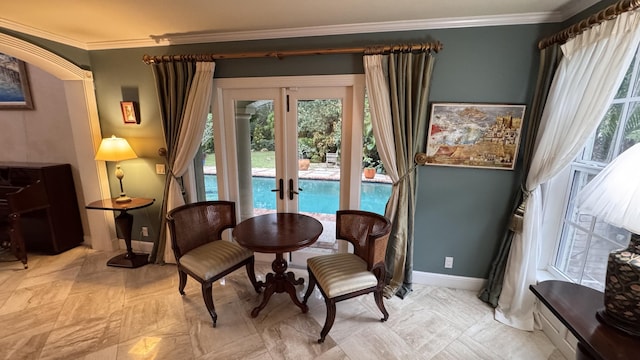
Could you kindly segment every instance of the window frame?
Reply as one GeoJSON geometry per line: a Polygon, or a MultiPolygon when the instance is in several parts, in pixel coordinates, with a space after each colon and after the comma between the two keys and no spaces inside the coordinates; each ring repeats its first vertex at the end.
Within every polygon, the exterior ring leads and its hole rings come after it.
{"type": "MultiPolygon", "coordinates": [[[[619,121],[612,137],[610,154],[606,162],[589,159],[585,159],[585,154],[591,154],[595,143],[594,140],[597,130],[588,138],[583,148],[572,162],[563,170],[543,186],[543,225],[542,232],[543,236],[538,273],[538,279],[555,279],[576,282],[572,277],[561,270],[558,265],[562,250],[565,225],[569,225],[589,234],[590,239],[597,237],[611,241],[594,230],[597,219],[592,217],[589,230],[569,218],[568,213],[574,211],[572,194],[575,186],[579,186],[576,174],[583,173],[596,175],[621,153],[621,148],[624,141],[624,130],[630,118],[630,112],[639,111],[640,105],[640,47],[630,67],[629,80],[626,94],[614,99],[608,109],[617,104],[622,104],[619,121]],[[634,92],[639,94],[636,96],[632,96],[634,92]]],[[[585,276],[584,264],[579,280],[581,283],[585,276]]],[[[571,252],[568,252],[565,262],[569,259],[571,252]]],[[[591,248],[590,240],[587,249],[591,248]]],[[[631,234],[627,234],[627,242],[631,234]]],[[[619,95],[619,89],[615,96],[619,95]]]]}

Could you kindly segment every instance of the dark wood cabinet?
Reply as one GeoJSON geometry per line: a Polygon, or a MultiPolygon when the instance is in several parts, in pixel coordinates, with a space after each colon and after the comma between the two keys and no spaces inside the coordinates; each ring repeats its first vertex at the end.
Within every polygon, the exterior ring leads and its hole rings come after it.
{"type": "Polygon", "coordinates": [[[596,317],[596,312],[604,308],[604,293],[578,284],[562,281],[551,280],[541,282],[536,285],[530,285],[530,289],[535,295],[563,324],[578,340],[576,355],[577,360],[597,359],[601,360],[616,359],[623,360],[640,358],[638,354],[640,347],[640,338],[629,335],[600,322],[596,317]]]}
{"type": "MultiPolygon", "coordinates": [[[[83,242],[83,231],[75,188],[70,165],[66,164],[0,162],[0,186],[22,188],[40,181],[44,185],[47,206],[42,209],[27,213],[21,216],[22,231],[27,251],[54,254],[60,253],[78,245],[83,242]]],[[[0,234],[1,237],[7,234],[0,234]]]]}

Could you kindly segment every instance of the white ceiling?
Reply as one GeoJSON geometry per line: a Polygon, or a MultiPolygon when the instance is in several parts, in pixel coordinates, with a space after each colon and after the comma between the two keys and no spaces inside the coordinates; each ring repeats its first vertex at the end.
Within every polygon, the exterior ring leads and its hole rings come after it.
{"type": "Polygon", "coordinates": [[[210,42],[378,32],[552,22],[563,21],[600,0],[178,0],[16,0],[3,2],[0,12],[0,26],[88,50],[99,49],[154,46],[167,44],[210,42]]]}

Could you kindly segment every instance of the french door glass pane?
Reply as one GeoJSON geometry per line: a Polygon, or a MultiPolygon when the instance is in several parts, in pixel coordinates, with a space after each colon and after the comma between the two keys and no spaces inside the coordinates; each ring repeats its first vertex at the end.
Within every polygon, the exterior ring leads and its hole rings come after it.
{"type": "Polygon", "coordinates": [[[361,187],[361,198],[360,209],[384,215],[386,204],[391,194],[392,187],[390,178],[386,173],[384,166],[379,156],[372,127],[368,96],[365,95],[365,102],[363,132],[363,156],[362,163],[363,169],[361,187]]]}
{"type": "MultiPolygon", "coordinates": [[[[274,123],[273,100],[237,100],[235,104],[236,139],[235,143],[238,161],[238,178],[240,193],[238,204],[242,220],[255,215],[276,211],[275,194],[270,190],[275,189],[275,174],[274,123]]],[[[203,139],[202,149],[205,150],[204,169],[206,200],[218,200],[218,183],[215,159],[215,152],[213,148],[213,135],[211,127],[207,125],[203,139]]]]}
{"type": "Polygon", "coordinates": [[[198,198],[199,201],[206,200],[218,200],[219,198],[216,173],[216,166],[214,140],[213,117],[211,112],[206,119],[205,128],[201,142],[200,154],[202,163],[202,170],[203,180],[196,178],[198,198]]]}
{"type": "Polygon", "coordinates": [[[240,202],[244,203],[244,207],[252,206],[252,214],[247,211],[243,211],[243,218],[255,215],[276,212],[276,199],[277,193],[271,190],[278,189],[275,176],[276,159],[275,150],[275,124],[273,100],[255,100],[253,101],[238,101],[236,107],[236,145],[237,149],[240,189],[240,202]]]}
{"type": "Polygon", "coordinates": [[[311,216],[319,220],[323,225],[324,230],[317,242],[312,245],[307,251],[323,251],[334,252],[338,250],[338,245],[335,239],[335,216],[340,207],[340,175],[339,156],[341,152],[341,144],[343,108],[342,99],[298,99],[297,104],[297,122],[298,188],[293,190],[298,192],[298,207],[300,212],[311,216]]]}

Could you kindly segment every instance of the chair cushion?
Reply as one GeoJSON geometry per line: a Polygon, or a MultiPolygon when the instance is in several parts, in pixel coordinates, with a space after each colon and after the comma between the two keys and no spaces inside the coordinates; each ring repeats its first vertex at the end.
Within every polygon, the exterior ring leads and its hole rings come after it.
{"type": "Polygon", "coordinates": [[[211,242],[191,250],[182,256],[179,260],[180,264],[185,268],[191,271],[204,280],[208,280],[237,264],[252,256],[253,252],[231,242],[223,240],[211,242]]]}
{"type": "Polygon", "coordinates": [[[326,255],[314,257],[307,260],[307,264],[310,271],[314,274],[318,284],[329,298],[332,298],[360,290],[376,286],[378,282],[374,274],[367,270],[367,265],[365,261],[356,255],[349,253],[340,253],[338,254],[326,255]]]}

